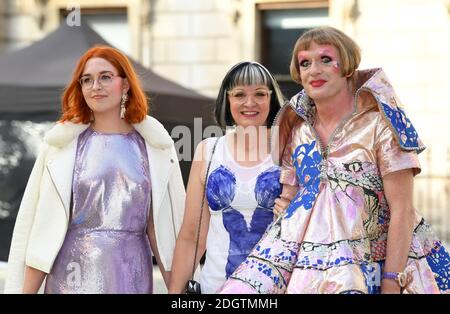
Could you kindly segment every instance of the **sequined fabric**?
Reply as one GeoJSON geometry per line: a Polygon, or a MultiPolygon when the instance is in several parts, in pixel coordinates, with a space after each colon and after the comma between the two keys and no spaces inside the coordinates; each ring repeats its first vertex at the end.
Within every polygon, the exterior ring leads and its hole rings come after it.
{"type": "Polygon", "coordinates": [[[148,160],[144,139],[135,131],[125,134],[98,133],[89,128],[79,136],[73,182],[73,195],[71,221],[65,239],[46,282],[45,293],[152,293],[152,265],[151,250],[146,231],[151,189],[148,160]]]}
{"type": "MultiPolygon", "coordinates": [[[[411,123],[389,95],[394,95],[386,78],[378,72],[379,77],[372,76],[356,94],[354,111],[333,133],[327,146],[323,145],[314,130],[315,109],[307,99],[306,95],[301,93],[291,101],[291,107],[303,119],[292,131],[282,158],[283,167],[281,181],[286,184],[297,185],[299,189],[282,219],[275,224],[255,247],[248,257],[236,270],[219,292],[224,293],[365,293],[374,294],[380,292],[382,271],[386,255],[387,233],[389,226],[390,212],[383,188],[382,176],[403,169],[412,169],[416,175],[420,170],[417,154],[424,148],[411,123]]],[[[449,293],[450,259],[449,253],[417,211],[412,241],[406,271],[411,279],[404,293],[449,293]]]]}

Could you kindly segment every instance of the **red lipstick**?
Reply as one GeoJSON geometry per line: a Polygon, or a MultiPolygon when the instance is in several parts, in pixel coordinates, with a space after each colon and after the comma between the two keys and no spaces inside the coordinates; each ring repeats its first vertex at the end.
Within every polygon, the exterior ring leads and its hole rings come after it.
{"type": "Polygon", "coordinates": [[[324,80],[314,80],[310,82],[310,85],[313,87],[320,87],[327,82],[324,80]]]}

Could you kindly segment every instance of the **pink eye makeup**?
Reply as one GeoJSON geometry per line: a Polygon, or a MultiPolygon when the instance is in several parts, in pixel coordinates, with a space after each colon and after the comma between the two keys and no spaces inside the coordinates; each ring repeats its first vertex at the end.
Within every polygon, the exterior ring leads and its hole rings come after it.
{"type": "Polygon", "coordinates": [[[317,49],[300,51],[298,54],[299,69],[303,71],[309,70],[314,63],[318,66],[332,68],[334,73],[338,73],[340,70],[340,65],[338,61],[339,59],[337,55],[337,51],[325,45],[320,47],[317,49]]]}
{"type": "Polygon", "coordinates": [[[300,69],[304,69],[305,70],[310,68],[313,63],[317,63],[323,66],[329,67],[333,67],[333,69],[339,70],[340,68],[338,61],[334,60],[329,57],[325,56],[322,57],[316,61],[316,59],[312,60],[312,61],[308,59],[303,59],[299,60],[299,65],[300,69]]]}
{"type": "Polygon", "coordinates": [[[338,70],[339,70],[340,66],[338,60],[335,50],[332,49],[326,46],[325,47],[321,47],[317,50],[317,54],[321,57],[322,63],[333,67],[333,69],[338,70]]]}
{"type": "Polygon", "coordinates": [[[340,67],[338,61],[334,60],[330,57],[326,56],[322,56],[321,59],[321,63],[324,65],[332,67],[335,69],[339,69],[340,67]]]}

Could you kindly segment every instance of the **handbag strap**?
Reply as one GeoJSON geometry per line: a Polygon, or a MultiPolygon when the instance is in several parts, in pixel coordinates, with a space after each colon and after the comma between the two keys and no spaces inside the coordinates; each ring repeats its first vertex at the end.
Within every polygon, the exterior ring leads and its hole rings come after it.
{"type": "Polygon", "coordinates": [[[192,273],[192,277],[191,278],[193,279],[195,271],[195,268],[196,260],[198,252],[198,248],[200,233],[202,218],[202,216],[204,204],[206,192],[206,185],[208,177],[210,167],[213,155],[215,151],[219,138],[217,138],[214,144],[210,158],[208,162],[208,164],[205,177],[202,200],[201,205],[200,215],[197,232],[196,240],[196,244],[194,257],[192,273]]]}

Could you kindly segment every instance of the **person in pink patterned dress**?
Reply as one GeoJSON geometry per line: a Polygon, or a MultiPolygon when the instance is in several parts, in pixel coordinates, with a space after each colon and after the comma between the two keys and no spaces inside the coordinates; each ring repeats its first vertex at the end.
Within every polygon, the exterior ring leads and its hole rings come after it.
{"type": "Polygon", "coordinates": [[[403,293],[449,293],[450,256],[442,243],[433,233],[430,226],[413,206],[413,178],[421,171],[417,155],[425,149],[384,72],[379,68],[359,71],[360,50],[356,43],[341,31],[330,27],[319,27],[306,32],[296,41],[291,62],[291,77],[305,88],[292,98],[289,105],[283,108],[275,123],[279,126],[278,153],[273,156],[282,162],[281,182],[286,187],[295,185],[299,189],[282,218],[273,225],[220,289],[219,293],[403,293]]]}

